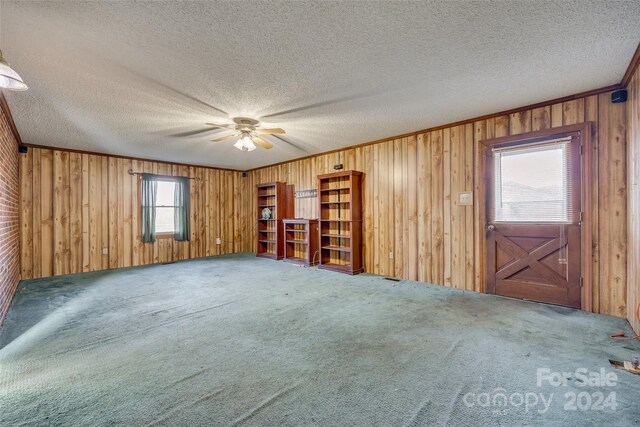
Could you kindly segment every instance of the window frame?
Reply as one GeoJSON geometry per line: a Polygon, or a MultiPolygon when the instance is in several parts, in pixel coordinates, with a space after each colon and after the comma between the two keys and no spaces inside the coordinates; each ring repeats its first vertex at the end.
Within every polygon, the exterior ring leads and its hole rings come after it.
{"type": "MultiPolygon", "coordinates": [[[[138,201],[141,203],[138,203],[138,208],[139,212],[138,216],[139,220],[139,228],[140,232],[139,237],[141,240],[142,236],[142,202],[141,204],[142,196],[142,178],[141,174],[138,178],[138,201]]],[[[173,239],[175,235],[175,223],[173,232],[156,232],[156,239],[173,239]]],[[[177,186],[177,177],[166,175],[158,176],[158,181],[165,181],[174,182],[177,186]]]]}

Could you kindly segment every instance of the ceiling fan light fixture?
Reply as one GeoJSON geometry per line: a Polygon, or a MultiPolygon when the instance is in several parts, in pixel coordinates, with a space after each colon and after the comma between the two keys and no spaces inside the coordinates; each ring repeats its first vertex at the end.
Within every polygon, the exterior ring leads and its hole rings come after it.
{"type": "Polygon", "coordinates": [[[23,91],[28,89],[28,87],[18,73],[13,70],[10,66],[4,59],[0,50],[0,87],[3,88],[14,91],[23,91]]]}
{"type": "Polygon", "coordinates": [[[251,138],[249,135],[245,135],[237,141],[234,145],[234,147],[235,147],[242,151],[252,151],[256,149],[256,147],[251,138]]]}

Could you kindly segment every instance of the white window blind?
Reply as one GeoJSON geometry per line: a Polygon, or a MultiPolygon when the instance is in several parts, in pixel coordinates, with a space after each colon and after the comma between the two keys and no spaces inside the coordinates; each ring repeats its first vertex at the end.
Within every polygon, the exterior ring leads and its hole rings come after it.
{"type": "Polygon", "coordinates": [[[494,167],[494,222],[562,223],[571,222],[572,203],[570,178],[571,174],[570,149],[571,137],[556,140],[522,146],[493,149],[494,167]]]}

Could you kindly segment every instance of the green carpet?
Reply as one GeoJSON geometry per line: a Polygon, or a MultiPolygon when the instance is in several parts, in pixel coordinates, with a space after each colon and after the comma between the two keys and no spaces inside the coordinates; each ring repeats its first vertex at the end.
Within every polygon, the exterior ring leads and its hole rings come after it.
{"type": "Polygon", "coordinates": [[[627,359],[640,352],[639,342],[612,342],[606,335],[621,330],[632,333],[626,320],[541,304],[524,302],[407,281],[393,282],[371,275],[349,276],[240,254],[176,263],[27,281],[20,286],[0,334],[0,425],[115,425],[390,426],[435,425],[470,426],[640,425],[640,377],[610,367],[608,359],[627,359]],[[590,383],[574,372],[579,368],[616,377],[615,385],[590,383]],[[547,368],[551,378],[567,385],[553,386],[545,379],[537,385],[537,368],[547,368]],[[551,399],[546,409],[541,399],[551,399]]]}

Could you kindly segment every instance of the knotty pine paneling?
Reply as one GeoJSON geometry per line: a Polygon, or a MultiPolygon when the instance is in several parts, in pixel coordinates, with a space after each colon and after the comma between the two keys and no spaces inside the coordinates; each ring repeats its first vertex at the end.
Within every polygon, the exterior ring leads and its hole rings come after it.
{"type": "Polygon", "coordinates": [[[628,276],[627,301],[628,311],[627,316],[635,331],[640,335],[640,320],[636,315],[640,302],[640,69],[639,67],[628,85],[627,118],[628,152],[627,156],[628,172],[628,207],[629,211],[628,220],[628,276]]]}
{"type": "Polygon", "coordinates": [[[238,172],[154,162],[31,147],[27,153],[20,155],[20,185],[21,190],[20,207],[22,214],[20,261],[22,279],[28,279],[181,260],[251,250],[253,238],[253,222],[246,219],[243,207],[250,203],[249,179],[238,172]],[[127,174],[129,169],[165,175],[198,177],[191,181],[191,242],[177,242],[170,238],[160,238],[153,244],[143,244],[140,238],[139,177],[127,174]],[[222,245],[215,245],[216,236],[223,238],[222,245]]]}
{"type": "MultiPolygon", "coordinates": [[[[626,104],[610,104],[610,94],[606,93],[516,113],[426,132],[414,136],[399,138],[249,171],[249,190],[253,193],[247,202],[248,212],[255,212],[255,184],[280,180],[295,185],[296,190],[316,188],[315,175],[333,172],[333,164],[343,163],[345,169],[364,171],[363,194],[363,219],[364,263],[366,272],[482,292],[484,288],[484,249],[481,238],[485,225],[484,213],[479,211],[477,199],[483,197],[478,165],[481,140],[591,121],[593,125],[591,204],[585,213],[592,219],[592,242],[583,242],[593,246],[592,273],[592,311],[617,316],[627,315],[627,253],[626,104]],[[474,192],[474,206],[459,206],[458,192],[469,191],[474,192]]],[[[295,199],[295,217],[317,218],[317,199],[295,199]]]]}

